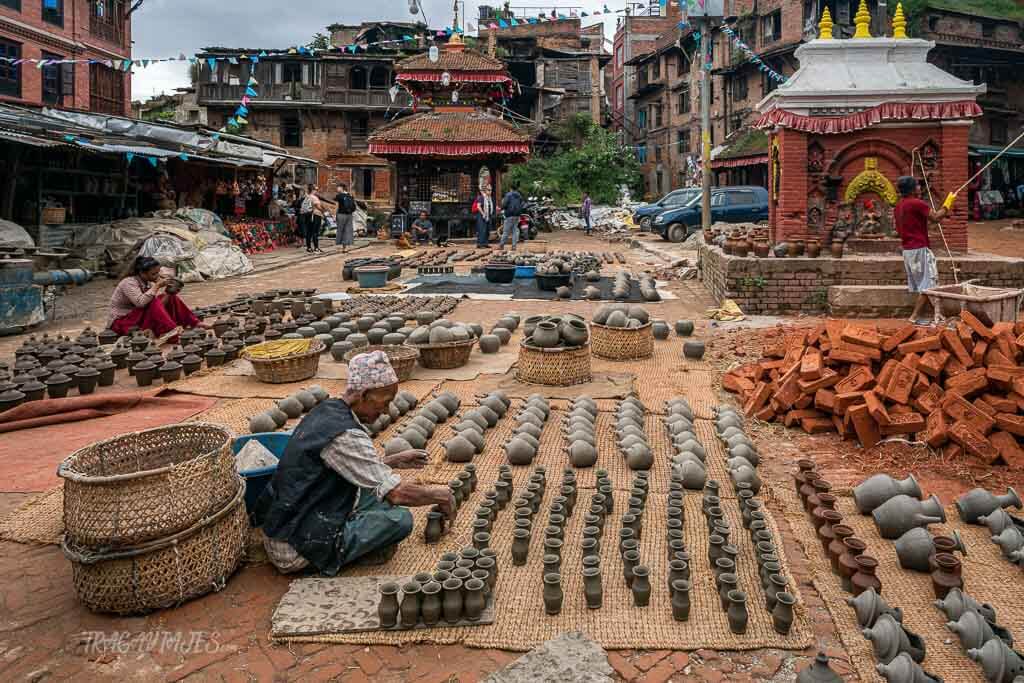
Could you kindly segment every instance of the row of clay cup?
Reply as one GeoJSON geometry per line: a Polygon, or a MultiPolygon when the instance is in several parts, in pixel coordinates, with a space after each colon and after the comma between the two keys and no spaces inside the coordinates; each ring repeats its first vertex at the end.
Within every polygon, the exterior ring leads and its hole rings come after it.
{"type": "Polygon", "coordinates": [[[471,547],[463,549],[461,553],[446,553],[438,563],[435,572],[420,572],[402,585],[392,582],[381,584],[378,611],[381,628],[412,628],[421,622],[426,626],[436,626],[442,621],[452,625],[464,620],[474,622],[479,620],[488,600],[493,597],[498,570],[497,555],[488,547],[482,548],[471,547]]]}
{"type": "Polygon", "coordinates": [[[674,620],[684,622],[688,620],[690,611],[691,569],[691,555],[686,549],[683,533],[683,525],[685,517],[684,496],[684,487],[682,475],[677,469],[673,467],[666,501],[667,505],[666,524],[668,564],[667,584],[670,596],[670,603],[674,620]]]}
{"type": "MultiPolygon", "coordinates": [[[[468,498],[477,489],[478,482],[476,465],[468,462],[459,474],[449,482],[449,488],[454,502],[453,517],[468,498]]],[[[433,506],[427,514],[427,520],[424,530],[424,539],[426,544],[437,544],[448,530],[445,515],[438,506],[433,506]]],[[[485,519],[488,523],[485,531],[490,532],[495,517],[505,505],[499,503],[496,489],[491,489],[485,496],[477,510],[476,519],[485,519]]]]}
{"type": "MultiPolygon", "coordinates": [[[[599,562],[601,543],[605,528],[608,514],[613,510],[611,480],[606,470],[600,469],[596,471],[596,482],[597,490],[591,495],[588,508],[584,509],[581,547],[582,549],[581,558],[585,563],[588,557],[598,561],[596,565],[595,582],[600,586],[600,571],[599,562]]],[[[553,503],[550,510],[549,523],[555,523],[560,516],[557,503],[553,503]]],[[[594,608],[600,607],[601,602],[599,592],[588,598],[588,605],[594,604],[594,608]]],[[[584,571],[588,567],[584,564],[584,571]]],[[[583,577],[588,577],[586,572],[583,577]]],[[[591,587],[592,593],[595,588],[591,587]]]]}
{"type": "Polygon", "coordinates": [[[484,451],[486,431],[496,426],[498,422],[506,413],[511,404],[510,400],[502,391],[495,391],[484,397],[478,406],[465,411],[458,422],[452,428],[457,434],[443,444],[447,461],[456,463],[469,462],[476,455],[484,451]]]}
{"type": "Polygon", "coordinates": [[[649,491],[649,471],[638,471],[634,477],[627,502],[627,506],[620,519],[619,538],[619,549],[623,564],[623,576],[627,588],[631,588],[633,577],[632,569],[641,564],[640,549],[640,544],[643,531],[643,516],[649,491]]]}
{"type": "Polygon", "coordinates": [[[509,465],[524,466],[532,463],[539,447],[539,440],[545,424],[550,414],[550,406],[548,400],[539,394],[531,394],[515,417],[516,426],[513,430],[510,439],[503,445],[509,465]]]}
{"type": "Polygon", "coordinates": [[[672,458],[671,466],[674,474],[678,473],[680,482],[686,489],[698,491],[702,489],[707,479],[705,448],[696,434],[693,411],[685,398],[677,397],[666,402],[666,416],[664,420],[665,426],[676,453],[672,458]]]}
{"type": "MultiPolygon", "coordinates": [[[[561,573],[562,551],[565,544],[565,528],[568,520],[574,512],[578,502],[578,485],[575,472],[572,468],[566,468],[563,473],[558,495],[554,496],[548,510],[547,524],[544,528],[543,554],[542,559],[543,570],[542,577],[549,573],[561,573]]],[[[538,497],[542,497],[544,492],[543,488],[534,491],[538,497]]],[[[532,481],[527,486],[528,493],[536,482],[532,481]]],[[[531,480],[537,476],[533,475],[531,480]]]]}
{"type": "MultiPolygon", "coordinates": [[[[511,552],[514,566],[523,566],[527,561],[533,528],[533,521],[540,509],[540,504],[547,487],[546,470],[543,466],[537,466],[532,471],[525,487],[513,500],[514,512],[513,542],[511,552]]],[[[499,467],[499,476],[511,477],[511,465],[504,464],[499,467]]],[[[557,497],[562,502],[569,503],[569,498],[557,497]]],[[[559,561],[561,556],[559,547],[559,561]]]]}

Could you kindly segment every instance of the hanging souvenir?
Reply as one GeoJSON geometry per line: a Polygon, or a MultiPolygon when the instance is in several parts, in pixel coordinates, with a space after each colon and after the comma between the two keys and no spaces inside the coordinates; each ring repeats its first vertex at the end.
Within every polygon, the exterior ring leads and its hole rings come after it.
{"type": "Polygon", "coordinates": [[[451,97],[452,103],[458,103],[459,99],[459,96],[458,91],[452,91],[452,93],[451,97]]]}
{"type": "Polygon", "coordinates": [[[437,45],[433,45],[429,48],[428,55],[430,61],[434,63],[438,62],[439,58],[439,51],[437,45]]]}
{"type": "Polygon", "coordinates": [[[451,74],[446,71],[442,73],[441,78],[442,85],[446,87],[450,85],[451,79],[451,74]]]}

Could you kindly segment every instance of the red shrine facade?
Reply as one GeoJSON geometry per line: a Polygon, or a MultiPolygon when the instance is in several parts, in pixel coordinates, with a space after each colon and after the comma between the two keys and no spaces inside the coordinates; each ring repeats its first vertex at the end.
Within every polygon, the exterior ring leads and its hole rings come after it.
{"type": "MultiPolygon", "coordinates": [[[[986,89],[956,78],[926,61],[932,42],[905,38],[873,38],[831,39],[829,27],[822,25],[822,37],[801,46],[796,52],[801,68],[785,83],[758,104],[760,117],[756,125],[769,132],[769,193],[771,236],[774,242],[818,239],[826,250],[834,240],[843,241],[851,253],[899,253],[899,244],[893,235],[892,212],[898,197],[896,182],[900,176],[913,175],[920,181],[923,199],[938,208],[948,193],[966,182],[968,171],[968,131],[973,119],[982,113],[974,98],[986,89]]],[[[933,228],[932,247],[945,253],[942,237],[954,253],[968,250],[966,190],[939,231],[933,228]]]]}

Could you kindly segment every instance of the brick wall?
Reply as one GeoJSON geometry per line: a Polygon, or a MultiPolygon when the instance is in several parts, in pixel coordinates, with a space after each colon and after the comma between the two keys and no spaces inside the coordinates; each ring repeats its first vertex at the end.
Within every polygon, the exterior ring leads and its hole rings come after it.
{"type": "MultiPolygon", "coordinates": [[[[701,243],[698,248],[701,279],[717,302],[732,298],[746,314],[817,314],[826,311],[828,288],[836,285],[897,286],[906,284],[906,276],[902,258],[898,256],[848,257],[838,259],[827,258],[763,258],[727,256],[719,247],[701,243]]],[[[977,279],[988,286],[1018,288],[1024,287],[1024,260],[1011,258],[966,256],[957,258],[960,280],[977,279]]],[[[940,283],[953,283],[951,258],[940,256],[937,249],[940,283]]]]}
{"type": "MultiPolygon", "coordinates": [[[[69,59],[116,60],[130,58],[130,22],[125,23],[123,44],[118,44],[90,31],[91,0],[65,0],[63,27],[44,21],[42,17],[42,0],[23,0],[20,12],[0,5],[0,38],[20,44],[22,59],[42,59],[43,52],[69,59]]],[[[42,106],[42,71],[36,68],[34,63],[21,64],[21,98],[0,96],[1,101],[33,106],[42,106]]],[[[74,64],[74,95],[64,96],[58,106],[89,111],[91,107],[89,64],[74,64]]],[[[125,94],[122,114],[131,115],[131,73],[122,73],[125,94]]]]}

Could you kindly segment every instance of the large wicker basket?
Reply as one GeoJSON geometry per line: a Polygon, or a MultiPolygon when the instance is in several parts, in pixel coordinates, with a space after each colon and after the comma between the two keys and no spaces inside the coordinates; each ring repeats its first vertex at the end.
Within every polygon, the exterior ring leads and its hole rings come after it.
{"type": "Polygon", "coordinates": [[[235,495],[223,506],[191,527],[175,534],[146,544],[114,551],[98,552],[77,546],[67,537],[62,543],[62,550],[72,564],[74,585],[79,599],[92,611],[121,614],[138,614],[178,605],[186,601],[223,588],[241,559],[249,533],[249,524],[244,501],[245,485],[243,479],[235,474],[235,495]]]}
{"type": "Polygon", "coordinates": [[[259,381],[276,384],[302,381],[313,377],[317,372],[320,356],[327,347],[318,340],[314,339],[306,352],[278,358],[266,359],[251,357],[243,350],[242,357],[250,361],[253,367],[255,376],[259,381]]]}
{"type": "Polygon", "coordinates": [[[97,549],[133,546],[180,532],[219,510],[235,495],[237,484],[231,447],[232,433],[219,425],[195,422],[167,426],[123,435],[90,445],[75,452],[61,463],[57,472],[64,480],[64,522],[66,534],[75,545],[97,549]]]}
{"type": "Polygon", "coordinates": [[[380,350],[385,352],[400,382],[410,379],[413,370],[420,355],[417,347],[406,345],[371,345],[350,350],[343,357],[345,364],[356,356],[365,353],[380,350]]]}
{"type": "Polygon", "coordinates": [[[653,324],[649,322],[637,328],[622,328],[610,327],[591,322],[590,327],[590,336],[593,354],[600,358],[610,360],[632,360],[648,358],[652,356],[654,347],[653,324]]]}
{"type": "Polygon", "coordinates": [[[476,337],[465,341],[458,341],[442,343],[417,345],[415,347],[419,352],[419,362],[422,367],[430,369],[451,369],[460,367],[466,364],[469,360],[472,349],[476,342],[476,337]]]}
{"type": "Polygon", "coordinates": [[[521,343],[517,366],[517,379],[522,382],[554,386],[566,386],[584,383],[591,380],[591,352],[589,344],[577,347],[541,348],[521,343]]]}

